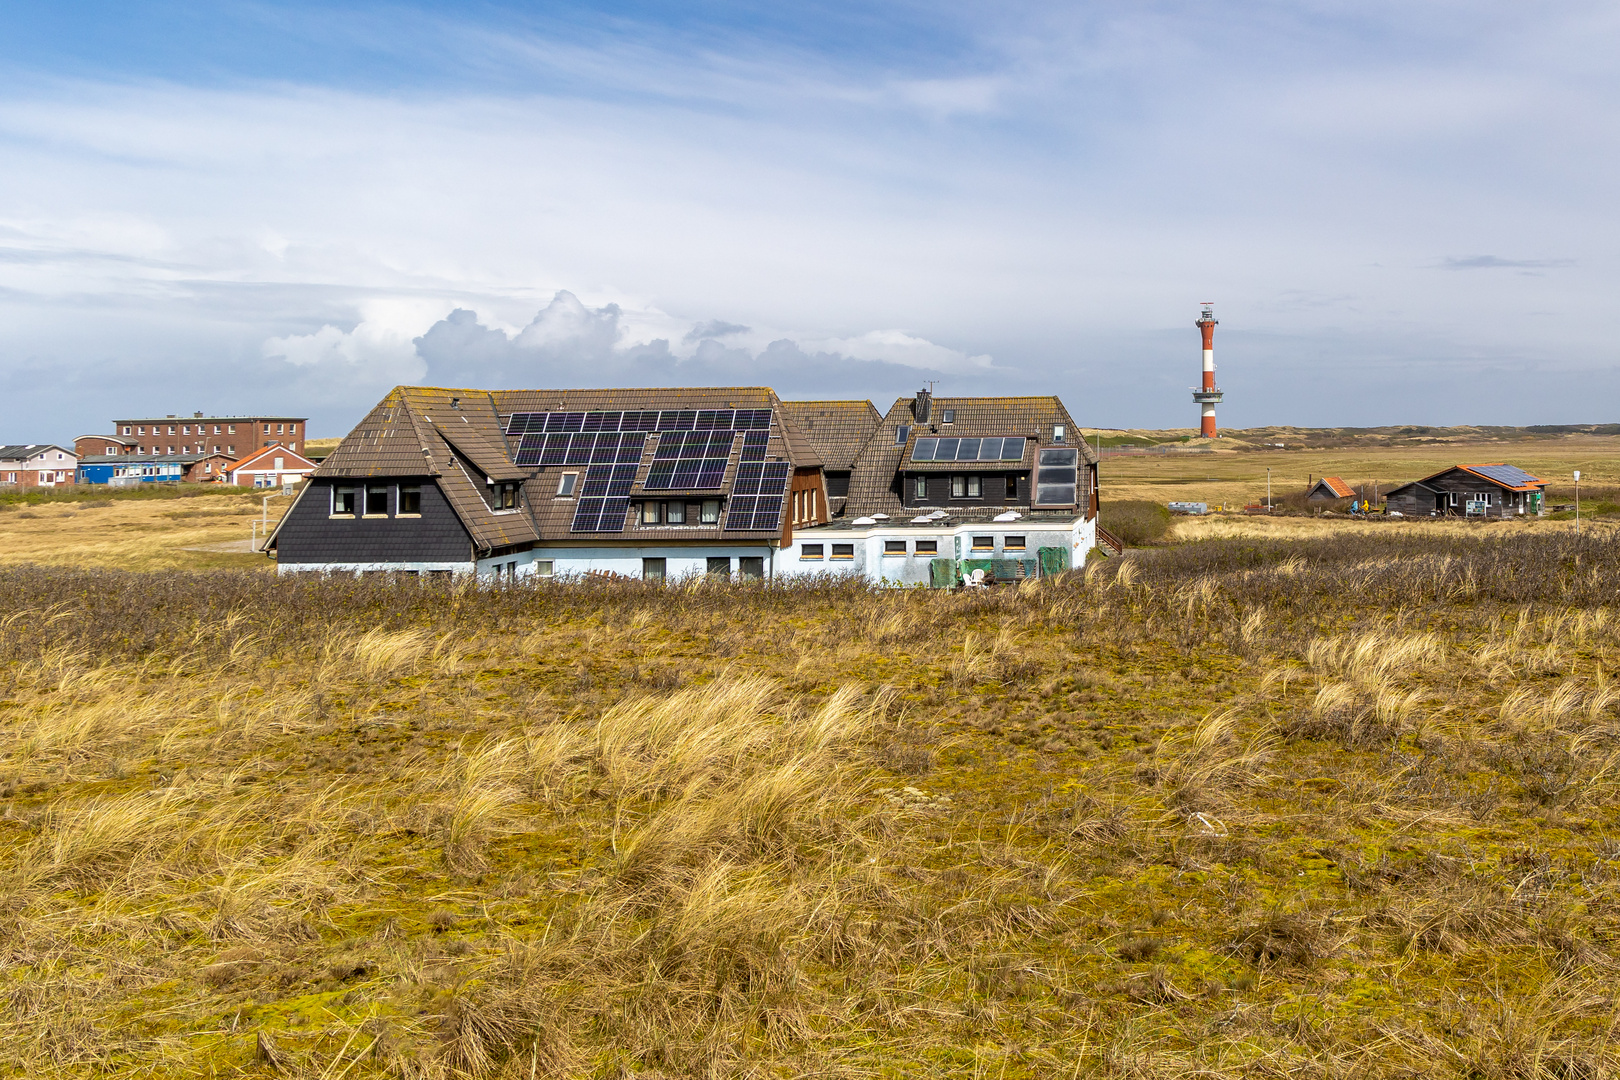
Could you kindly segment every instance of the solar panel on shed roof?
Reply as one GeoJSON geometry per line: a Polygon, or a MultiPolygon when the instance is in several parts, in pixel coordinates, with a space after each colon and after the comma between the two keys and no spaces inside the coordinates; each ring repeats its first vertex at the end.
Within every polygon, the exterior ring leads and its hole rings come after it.
{"type": "Polygon", "coordinates": [[[1464,466],[1469,470],[1511,487],[1521,487],[1541,483],[1540,479],[1515,466],[1502,464],[1464,466]]]}

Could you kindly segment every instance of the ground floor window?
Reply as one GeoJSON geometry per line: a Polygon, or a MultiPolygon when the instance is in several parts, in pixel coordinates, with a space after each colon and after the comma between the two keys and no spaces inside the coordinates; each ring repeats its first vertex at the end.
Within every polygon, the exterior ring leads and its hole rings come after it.
{"type": "Polygon", "coordinates": [[[902,540],[886,540],[884,543],[884,556],[904,556],[908,554],[907,545],[907,541],[902,540]]]}
{"type": "Polygon", "coordinates": [[[645,580],[663,580],[666,576],[667,560],[661,557],[656,558],[642,558],[643,568],[642,574],[645,580]]]}
{"type": "Polygon", "coordinates": [[[1006,551],[1024,551],[1026,547],[1026,537],[1017,535],[1008,535],[1004,537],[1003,548],[1006,551]]]}
{"type": "Polygon", "coordinates": [[[707,573],[711,575],[717,575],[729,577],[731,572],[731,559],[727,557],[711,557],[707,557],[707,573]]]}
{"type": "Polygon", "coordinates": [[[764,576],[764,558],[759,556],[745,556],[738,559],[740,576],[745,580],[762,580],[764,576]]]}
{"type": "Polygon", "coordinates": [[[554,560],[535,560],[532,565],[536,576],[546,578],[554,577],[554,560]]]}
{"type": "Polygon", "coordinates": [[[809,561],[822,560],[824,557],[824,545],[820,544],[803,544],[800,550],[800,558],[804,561],[809,561]]]}
{"type": "Polygon", "coordinates": [[[938,552],[938,540],[917,540],[915,546],[915,553],[919,556],[936,556],[938,552]]]}
{"type": "Polygon", "coordinates": [[[832,560],[853,560],[854,556],[854,543],[835,543],[831,545],[832,550],[831,555],[832,560]]]}
{"type": "Polygon", "coordinates": [[[975,551],[989,551],[994,549],[994,540],[993,536],[972,536],[971,548],[975,551]]]}

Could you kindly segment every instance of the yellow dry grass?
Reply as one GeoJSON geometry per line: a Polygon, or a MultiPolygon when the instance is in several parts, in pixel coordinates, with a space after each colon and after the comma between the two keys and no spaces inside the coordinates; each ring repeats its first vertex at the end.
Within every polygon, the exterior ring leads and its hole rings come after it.
{"type": "MultiPolygon", "coordinates": [[[[212,546],[250,539],[251,522],[260,516],[261,500],[237,494],[180,499],[122,500],[115,498],[0,508],[0,565],[36,564],[145,570],[233,568],[273,571],[274,563],[260,553],[208,550],[212,546]]],[[[270,500],[269,519],[274,524],[290,499],[286,496],[270,500]]]]}
{"type": "Polygon", "coordinates": [[[1305,490],[1311,477],[1338,476],[1353,486],[1379,484],[1381,492],[1394,484],[1416,480],[1458,463],[1509,462],[1553,483],[1557,493],[1573,488],[1572,470],[1582,469],[1583,485],[1620,486],[1620,436],[1568,436],[1513,444],[1461,441],[1421,447],[1360,447],[1348,449],[1223,451],[1104,457],[1100,469],[1103,499],[1145,499],[1156,502],[1197,501],[1238,507],[1259,501],[1265,496],[1267,469],[1271,470],[1272,492],[1277,497],[1305,490]]]}
{"type": "Polygon", "coordinates": [[[1152,551],[989,594],[609,582],[486,590],[464,584],[0,569],[0,1074],[33,1076],[492,1077],[1282,1076],[1601,1077],[1620,1069],[1612,978],[1619,966],[1620,830],[1619,540],[1545,532],[1390,531],[1293,541],[1218,541],[1152,551]]]}
{"type": "MultiPolygon", "coordinates": [[[[1375,535],[1405,532],[1417,535],[1484,538],[1575,531],[1575,522],[1566,520],[1527,519],[1520,521],[1472,521],[1453,519],[1387,519],[1377,516],[1372,521],[1344,517],[1324,518],[1282,515],[1275,516],[1222,513],[1195,517],[1176,517],[1171,524],[1171,537],[1178,541],[1231,539],[1311,540],[1346,534],[1375,535]]],[[[1616,527],[1613,522],[1587,520],[1580,525],[1584,533],[1605,534],[1616,527]]]]}

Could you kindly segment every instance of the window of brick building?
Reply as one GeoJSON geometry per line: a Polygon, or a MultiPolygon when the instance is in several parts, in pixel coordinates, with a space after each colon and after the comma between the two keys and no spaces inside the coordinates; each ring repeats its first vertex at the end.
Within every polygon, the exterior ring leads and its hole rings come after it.
{"type": "Polygon", "coordinates": [[[388,516],[388,500],[389,490],[387,486],[367,486],[365,497],[365,516],[388,516]]]}
{"type": "Polygon", "coordinates": [[[403,516],[420,516],[421,500],[421,486],[401,486],[399,494],[399,504],[398,515],[403,516]]]}
{"type": "Polygon", "coordinates": [[[333,489],[333,498],[332,515],[337,516],[353,516],[356,511],[356,488],[339,486],[333,489]]]}

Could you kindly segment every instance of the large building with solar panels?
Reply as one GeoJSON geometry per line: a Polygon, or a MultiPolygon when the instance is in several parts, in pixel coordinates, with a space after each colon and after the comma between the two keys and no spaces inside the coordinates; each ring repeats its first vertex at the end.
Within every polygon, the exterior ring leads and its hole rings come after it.
{"type": "Polygon", "coordinates": [[[1539,516],[1545,513],[1545,490],[1547,482],[1515,466],[1499,463],[1454,466],[1425,478],[1391,489],[1385,497],[1385,510],[1408,516],[1457,516],[1487,518],[1539,516]]]}
{"type": "Polygon", "coordinates": [[[934,399],[926,392],[899,401],[884,415],[866,401],[783,402],[768,388],[490,391],[403,387],[392,390],[320,465],[268,541],[282,572],[468,574],[498,579],[591,575],[662,579],[711,574],[759,578],[835,572],[898,584],[951,584],[978,569],[994,579],[1030,577],[1074,566],[1095,541],[1096,459],[1056,397],[934,399]]]}

